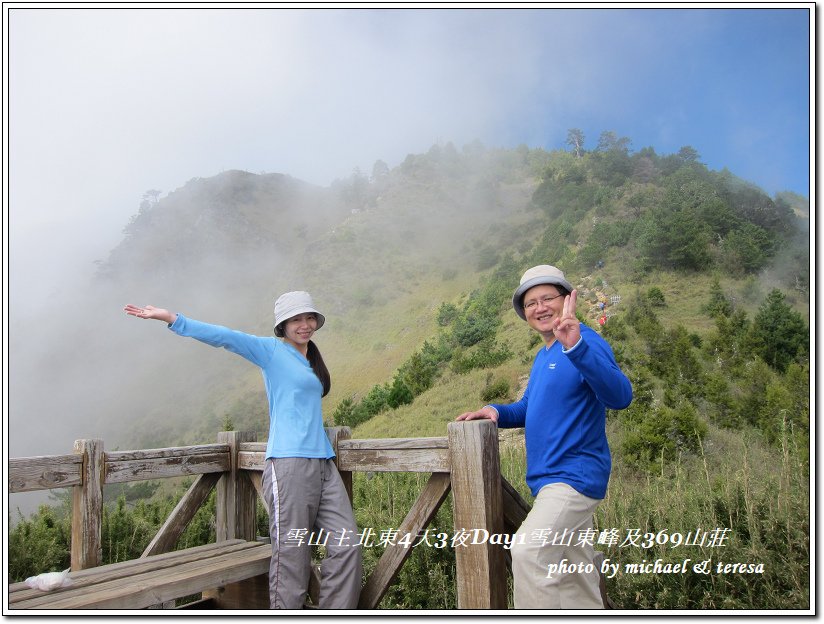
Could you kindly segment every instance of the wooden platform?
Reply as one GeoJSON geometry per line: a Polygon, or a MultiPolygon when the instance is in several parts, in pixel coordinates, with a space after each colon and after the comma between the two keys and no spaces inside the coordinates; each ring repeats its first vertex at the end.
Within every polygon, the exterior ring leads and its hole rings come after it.
{"type": "Polygon", "coordinates": [[[267,574],[271,555],[271,545],[264,543],[234,539],[206,545],[83,570],[68,574],[73,582],[72,586],[48,592],[28,588],[24,582],[16,583],[9,587],[9,609],[140,609],[155,606],[177,599],[267,574]]]}
{"type": "MultiPolygon", "coordinates": [[[[71,576],[74,586],[53,592],[32,591],[21,582],[9,587],[9,608],[22,616],[22,609],[135,609],[159,606],[173,608],[177,599],[187,597],[185,608],[244,609],[267,609],[269,605],[268,572],[271,546],[257,542],[257,500],[265,500],[262,484],[266,442],[257,442],[254,432],[231,431],[218,433],[217,444],[107,452],[101,439],[76,439],[73,454],[8,459],[8,486],[11,493],[71,487],[72,493],[71,576]],[[102,542],[103,488],[106,484],[192,476],[195,480],[138,559],[101,567],[102,542]],[[218,544],[171,552],[195,514],[215,489],[215,532],[218,544]]],[[[489,420],[448,422],[446,438],[352,440],[349,427],[326,428],[343,484],[352,500],[353,472],[400,472],[431,473],[428,481],[401,524],[404,533],[416,538],[426,531],[442,503],[451,492],[455,532],[469,527],[495,535],[516,532],[530,508],[500,473],[497,426],[489,420]]],[[[508,550],[488,539],[455,548],[456,601],[458,609],[507,609],[508,550]]],[[[385,549],[362,589],[359,609],[376,609],[397,577],[411,550],[400,544],[385,549]]],[[[319,605],[319,573],[313,568],[308,589],[311,606],[319,605]]]]}

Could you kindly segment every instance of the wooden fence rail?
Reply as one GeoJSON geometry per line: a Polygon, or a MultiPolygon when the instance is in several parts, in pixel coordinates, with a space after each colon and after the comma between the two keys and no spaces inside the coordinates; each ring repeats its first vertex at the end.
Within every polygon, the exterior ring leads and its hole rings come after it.
{"type": "MultiPolygon", "coordinates": [[[[145,550],[142,557],[171,551],[183,531],[213,488],[217,488],[216,523],[217,540],[256,540],[256,502],[262,500],[261,479],[266,445],[249,432],[220,432],[216,444],[144,450],[104,452],[103,440],[77,440],[73,454],[9,459],[8,483],[10,493],[69,487],[73,490],[71,565],[73,572],[101,565],[102,489],[104,484],[187,476],[197,477],[145,550]]],[[[399,528],[397,534],[416,536],[426,528],[451,490],[453,498],[454,530],[482,529],[492,534],[513,533],[530,508],[500,473],[497,429],[491,421],[450,422],[446,437],[407,439],[353,439],[347,426],[326,429],[336,453],[336,463],[352,500],[352,474],[359,471],[432,473],[428,481],[399,528]]],[[[483,543],[456,547],[456,593],[458,609],[506,609],[507,602],[505,578],[508,552],[498,545],[483,543]]],[[[376,608],[413,549],[400,545],[388,546],[362,589],[360,608],[376,608]]],[[[260,587],[260,609],[269,606],[264,586],[260,587]]]]}

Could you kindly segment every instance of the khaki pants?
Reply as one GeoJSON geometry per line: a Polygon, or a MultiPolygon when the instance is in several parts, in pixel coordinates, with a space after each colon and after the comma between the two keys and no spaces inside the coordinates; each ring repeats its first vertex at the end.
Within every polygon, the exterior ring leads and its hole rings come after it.
{"type": "Polygon", "coordinates": [[[511,551],[514,583],[514,605],[516,609],[604,609],[599,587],[600,579],[599,568],[593,562],[595,551],[591,544],[578,545],[578,532],[593,527],[593,513],[600,501],[583,495],[565,483],[555,483],[543,487],[535,499],[532,509],[518,531],[511,551]],[[592,563],[592,572],[550,572],[561,568],[582,570],[592,563]]]}
{"type": "Polygon", "coordinates": [[[362,558],[358,532],[352,508],[341,478],[332,460],[303,458],[268,458],[265,463],[263,473],[263,487],[269,510],[269,521],[272,550],[269,575],[270,607],[276,609],[303,609],[308,589],[311,563],[311,541],[325,545],[326,554],[321,565],[321,576],[318,607],[324,609],[356,609],[359,599],[362,577],[362,558]]]}

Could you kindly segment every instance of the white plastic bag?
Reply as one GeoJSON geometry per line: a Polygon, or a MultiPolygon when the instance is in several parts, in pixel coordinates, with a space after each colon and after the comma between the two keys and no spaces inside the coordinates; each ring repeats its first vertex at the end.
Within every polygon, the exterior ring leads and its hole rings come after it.
{"type": "Polygon", "coordinates": [[[45,591],[49,591],[64,587],[72,586],[73,582],[72,579],[68,577],[69,569],[59,572],[53,572],[43,573],[35,576],[29,577],[24,581],[29,588],[45,591]]]}

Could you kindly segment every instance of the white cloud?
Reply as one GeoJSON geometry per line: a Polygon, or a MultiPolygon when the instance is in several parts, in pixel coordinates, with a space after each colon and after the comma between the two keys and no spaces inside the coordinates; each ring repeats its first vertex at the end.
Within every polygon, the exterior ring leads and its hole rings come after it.
{"type": "MultiPolygon", "coordinates": [[[[436,141],[452,141],[458,146],[478,138],[490,145],[562,146],[568,127],[582,127],[592,147],[603,129],[631,137],[635,149],[653,144],[660,153],[691,143],[711,166],[736,168],[736,152],[718,142],[739,132],[723,98],[706,97],[713,92],[728,98],[761,79],[747,64],[739,39],[754,19],[762,29],[768,21],[756,12],[620,10],[358,9],[60,9],[9,9],[10,212],[13,274],[18,284],[42,282],[64,269],[85,275],[93,259],[105,257],[148,188],[170,192],[194,176],[207,177],[226,169],[280,172],[320,184],[348,175],[356,165],[368,172],[377,158],[397,166],[408,153],[425,151],[436,141]],[[711,83],[717,70],[723,69],[726,84],[711,83]]],[[[767,136],[754,151],[794,133],[783,126],[778,134],[769,110],[751,98],[734,104],[754,110],[744,124],[752,128],[754,118],[767,136]]],[[[750,152],[747,170],[782,175],[766,154],[758,163],[750,152]]],[[[797,63],[794,52],[772,55],[772,70],[797,63]]]]}

